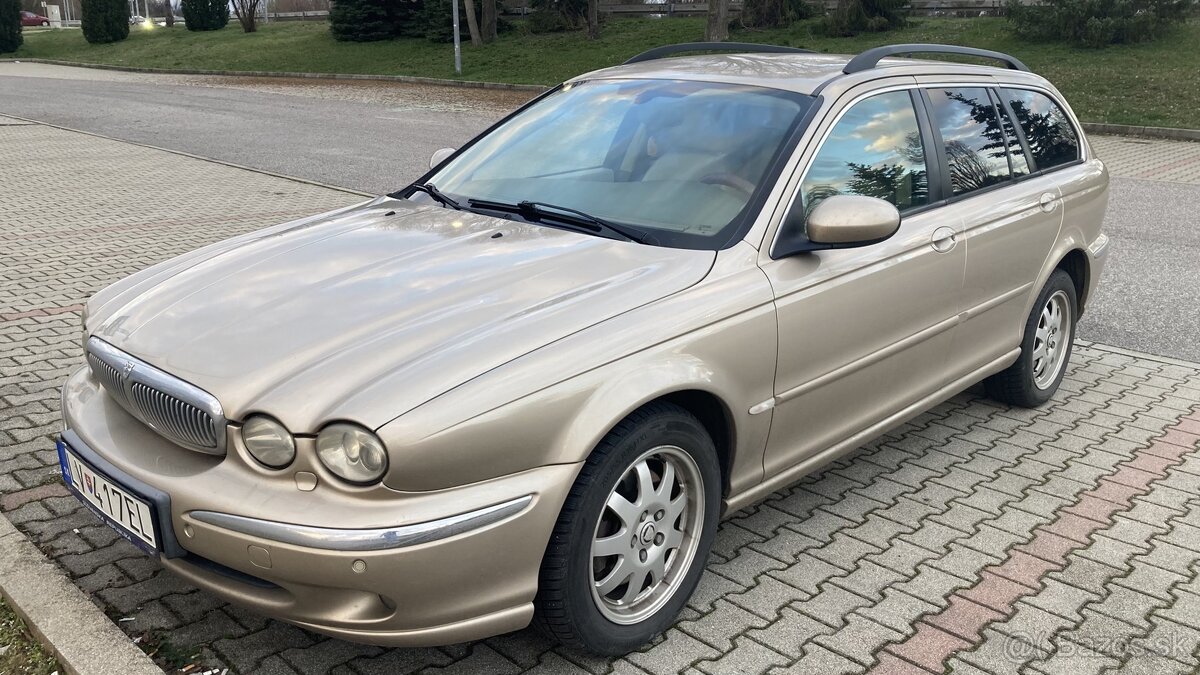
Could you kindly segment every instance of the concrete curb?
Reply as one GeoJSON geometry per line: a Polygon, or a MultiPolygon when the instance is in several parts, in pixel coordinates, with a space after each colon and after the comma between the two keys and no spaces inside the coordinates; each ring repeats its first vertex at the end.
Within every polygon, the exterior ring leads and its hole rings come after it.
{"type": "Polygon", "coordinates": [[[76,587],[63,571],[50,561],[18,530],[4,516],[0,516],[0,592],[37,638],[54,653],[64,670],[72,675],[93,675],[99,673],[120,673],[124,675],[162,675],[162,671],[81,591],[76,587]]]}
{"type": "Polygon", "coordinates": [[[548,87],[540,85],[488,82],[396,75],[381,75],[271,71],[224,71],[214,70],[149,68],[85,63],[35,58],[25,58],[19,59],[7,58],[0,61],[23,62],[139,73],[222,76],[271,78],[290,78],[375,81],[430,85],[465,88],[541,92],[547,91],[548,87]]]}
{"type": "Polygon", "coordinates": [[[1082,122],[1085,131],[1092,134],[1128,136],[1185,141],[1200,141],[1200,130],[1175,128],[1136,126],[1115,124],[1082,122]]]}
{"type": "Polygon", "coordinates": [[[349,188],[306,179],[202,156],[149,144],[108,136],[102,134],[71,128],[0,112],[0,116],[17,120],[32,125],[39,125],[65,131],[87,135],[115,142],[138,146],[212,163],[292,181],[370,198],[378,197],[378,195],[349,188]]]}
{"type": "Polygon", "coordinates": [[[1102,351],[1118,354],[1135,358],[1191,368],[1200,369],[1200,363],[1169,356],[1151,354],[1146,352],[1118,347],[1101,343],[1097,343],[1081,339],[1076,339],[1074,344],[1102,351]]]}

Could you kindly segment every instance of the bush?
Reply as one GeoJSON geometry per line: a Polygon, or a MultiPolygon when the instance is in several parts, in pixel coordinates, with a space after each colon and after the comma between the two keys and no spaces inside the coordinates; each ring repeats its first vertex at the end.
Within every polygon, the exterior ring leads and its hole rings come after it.
{"type": "Polygon", "coordinates": [[[909,0],[839,0],[837,8],[816,26],[818,31],[827,35],[847,37],[863,32],[882,32],[904,26],[906,22],[905,15],[909,0]]]}
{"type": "Polygon", "coordinates": [[[741,16],[741,24],[748,28],[773,28],[786,26],[796,21],[808,18],[813,14],[813,5],[806,0],[744,0],[741,16]]]}
{"type": "Polygon", "coordinates": [[[129,12],[126,0],[81,0],[81,26],[84,37],[90,43],[109,43],[123,40],[129,36],[129,12]]]}
{"type": "Polygon", "coordinates": [[[1148,41],[1160,37],[1174,26],[1186,20],[1189,13],[1196,5],[1195,0],[1047,0],[1041,5],[1024,5],[1016,0],[1007,0],[1006,13],[1017,35],[1030,40],[1062,40],[1079,45],[1096,48],[1110,44],[1148,41]]]}
{"type": "MultiPolygon", "coordinates": [[[[419,14],[420,18],[414,17],[414,22],[419,20],[424,30],[416,29],[411,33],[404,33],[404,36],[418,36],[422,34],[431,41],[441,43],[453,41],[452,6],[449,0],[424,0],[423,7],[419,14]]],[[[460,35],[464,43],[469,42],[468,22],[462,0],[458,0],[460,4],[460,35]]],[[[512,25],[500,16],[502,5],[496,0],[497,12],[497,33],[512,29],[512,25]]],[[[482,30],[482,6],[487,0],[476,0],[475,5],[478,24],[482,30]]]]}
{"type": "Polygon", "coordinates": [[[230,13],[227,0],[182,0],[182,11],[187,29],[191,31],[203,31],[218,30],[224,28],[228,24],[230,13]]]}
{"type": "Polygon", "coordinates": [[[331,35],[336,39],[343,41],[373,41],[390,39],[396,37],[415,37],[423,35],[422,14],[422,2],[418,0],[335,0],[332,4],[329,15],[331,35]]]}
{"type": "Polygon", "coordinates": [[[579,28],[561,12],[554,9],[541,9],[529,15],[527,25],[530,33],[538,34],[570,31],[579,28]]]}
{"type": "Polygon", "coordinates": [[[531,0],[530,7],[535,10],[529,17],[528,26],[530,33],[547,33],[577,30],[586,24],[587,10],[587,0],[531,0]]]}
{"type": "Polygon", "coordinates": [[[331,5],[329,13],[330,31],[335,39],[341,41],[376,41],[390,39],[394,36],[394,30],[389,20],[387,8],[388,0],[335,0],[331,5]]]}
{"type": "MultiPolygon", "coordinates": [[[[447,43],[453,41],[452,7],[451,0],[425,0],[422,13],[422,22],[424,26],[424,35],[430,41],[440,43],[447,43]]],[[[466,23],[465,18],[460,15],[460,32],[466,23]]]]}
{"type": "Polygon", "coordinates": [[[22,30],[20,20],[21,5],[19,0],[0,0],[0,53],[15,52],[23,42],[22,30]]]}

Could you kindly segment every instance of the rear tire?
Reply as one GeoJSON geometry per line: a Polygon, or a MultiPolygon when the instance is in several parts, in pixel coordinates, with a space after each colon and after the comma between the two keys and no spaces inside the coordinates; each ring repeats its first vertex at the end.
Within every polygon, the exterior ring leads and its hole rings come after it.
{"type": "Polygon", "coordinates": [[[587,459],[565,502],[549,542],[540,573],[534,624],[550,637],[566,645],[605,655],[624,655],[670,627],[699,582],[715,535],[720,505],[721,478],[715,446],[700,422],[682,407],[658,401],[635,412],[612,429],[587,459]]]}
{"type": "Polygon", "coordinates": [[[985,390],[991,398],[1020,407],[1037,407],[1048,401],[1057,390],[1065,373],[1072,351],[1077,313],[1077,300],[1074,282],[1064,270],[1056,269],[1052,273],[1037,299],[1026,322],[1020,355],[1014,365],[984,380],[985,390]]]}

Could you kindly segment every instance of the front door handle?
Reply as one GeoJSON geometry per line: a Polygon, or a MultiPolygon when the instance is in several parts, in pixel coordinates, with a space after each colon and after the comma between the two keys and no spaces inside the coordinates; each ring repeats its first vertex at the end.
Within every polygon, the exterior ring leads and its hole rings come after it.
{"type": "Polygon", "coordinates": [[[956,233],[952,228],[943,226],[936,229],[933,233],[931,239],[931,245],[934,250],[940,253],[945,253],[950,251],[956,246],[957,240],[956,233]]]}
{"type": "Polygon", "coordinates": [[[1053,212],[1056,208],[1058,203],[1058,198],[1055,194],[1047,192],[1042,194],[1039,199],[1039,205],[1042,210],[1047,213],[1053,212]]]}

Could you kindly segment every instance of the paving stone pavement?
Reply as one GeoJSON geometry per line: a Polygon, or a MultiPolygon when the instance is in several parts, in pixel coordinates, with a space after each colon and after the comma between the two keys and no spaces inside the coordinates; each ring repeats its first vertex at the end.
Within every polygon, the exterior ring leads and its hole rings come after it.
{"type": "Polygon", "coordinates": [[[722,522],[707,573],[675,627],[638,652],[610,661],[559,648],[529,630],[469,644],[427,649],[387,650],[330,639],[230,606],[174,577],[101,524],[60,486],[51,438],[59,431],[57,388],[81,359],[77,313],[84,297],[135,269],[236,233],[358,201],[354,195],[95,137],[0,118],[0,162],[6,169],[0,212],[0,509],[104,609],[132,636],[234,673],[704,673],[917,673],[1198,672],[1200,650],[1200,365],[1129,353],[1102,345],[1079,343],[1059,394],[1038,410],[1011,409],[990,401],[973,388],[860,448],[857,452],[722,522]]]}
{"type": "Polygon", "coordinates": [[[1200,143],[1192,142],[1099,135],[1090,135],[1088,138],[1098,156],[1106,162],[1112,176],[1147,179],[1172,182],[1200,183],[1200,143]]]}

